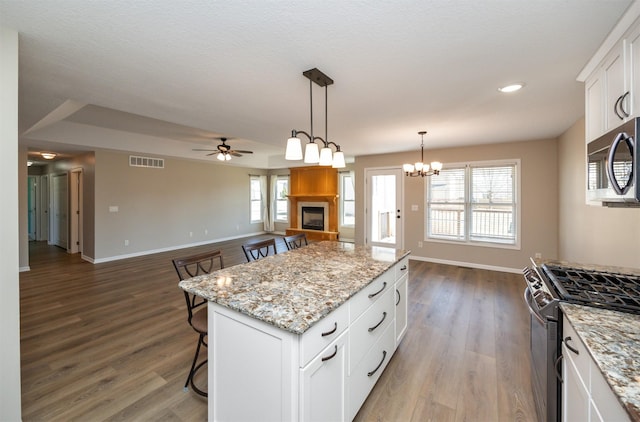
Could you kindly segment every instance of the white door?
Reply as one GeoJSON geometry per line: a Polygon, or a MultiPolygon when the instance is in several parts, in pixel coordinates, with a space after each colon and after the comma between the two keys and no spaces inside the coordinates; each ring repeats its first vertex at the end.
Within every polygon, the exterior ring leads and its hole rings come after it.
{"type": "Polygon", "coordinates": [[[403,249],[402,234],[403,230],[402,207],[402,171],[399,167],[390,169],[365,169],[365,188],[365,217],[366,225],[365,244],[373,246],[382,246],[403,249]]]}
{"type": "Polygon", "coordinates": [[[68,193],[67,174],[52,175],[52,216],[52,242],[53,244],[67,249],[68,243],[68,211],[68,193]]]}
{"type": "Polygon", "coordinates": [[[37,176],[28,176],[28,237],[29,241],[37,240],[37,199],[38,195],[37,188],[37,176]]]}
{"type": "Polygon", "coordinates": [[[50,236],[49,235],[49,179],[47,175],[40,176],[39,190],[40,196],[39,195],[38,220],[40,223],[38,230],[37,240],[49,240],[50,236]]]}

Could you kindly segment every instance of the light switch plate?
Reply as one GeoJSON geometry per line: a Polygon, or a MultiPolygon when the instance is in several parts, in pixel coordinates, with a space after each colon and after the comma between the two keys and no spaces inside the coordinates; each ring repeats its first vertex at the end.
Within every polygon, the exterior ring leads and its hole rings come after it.
{"type": "Polygon", "coordinates": [[[119,211],[119,207],[117,206],[109,206],[109,212],[114,213],[119,211]]]}
{"type": "Polygon", "coordinates": [[[418,205],[414,204],[411,205],[411,210],[414,211],[418,211],[419,208],[418,205]]]}

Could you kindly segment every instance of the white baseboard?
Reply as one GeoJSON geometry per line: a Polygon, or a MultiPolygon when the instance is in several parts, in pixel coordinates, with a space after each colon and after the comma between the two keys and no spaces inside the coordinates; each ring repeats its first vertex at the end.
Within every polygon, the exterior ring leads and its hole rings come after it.
{"type": "Polygon", "coordinates": [[[455,261],[451,260],[447,260],[425,257],[410,255],[409,258],[420,261],[449,265],[472,268],[489,270],[502,272],[522,274],[522,269],[488,265],[475,263],[455,261]]]}
{"type": "Polygon", "coordinates": [[[86,260],[94,264],[109,262],[124,259],[164,252],[204,245],[215,243],[247,237],[265,234],[267,232],[261,231],[262,232],[248,233],[236,236],[215,239],[187,244],[172,246],[156,249],[136,252],[129,254],[119,255],[102,258],[92,259],[83,255],[82,259],[86,260]]]}
{"type": "Polygon", "coordinates": [[[26,272],[30,271],[30,266],[27,266],[23,267],[19,267],[19,272],[26,272]]]}

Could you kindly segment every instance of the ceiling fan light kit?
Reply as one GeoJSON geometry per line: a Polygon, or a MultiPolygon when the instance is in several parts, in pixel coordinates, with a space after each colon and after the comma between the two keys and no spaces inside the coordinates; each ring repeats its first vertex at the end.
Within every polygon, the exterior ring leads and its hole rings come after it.
{"type": "Polygon", "coordinates": [[[310,134],[304,131],[292,130],[292,136],[288,140],[285,155],[285,160],[299,160],[303,159],[306,164],[318,164],[324,166],[331,166],[334,168],[344,168],[345,164],[344,155],[339,145],[334,142],[328,141],[327,129],[328,127],[328,92],[327,87],[333,84],[333,80],[318,69],[314,68],[303,72],[303,75],[309,79],[310,93],[310,134]],[[314,82],[321,87],[325,87],[325,138],[314,136],[313,129],[313,84],[314,82]],[[304,135],[309,141],[305,147],[305,152],[303,157],[299,134],[304,135]],[[322,149],[315,143],[316,139],[322,142],[322,149]],[[332,146],[336,149],[335,154],[330,146],[332,146]]]}
{"type": "Polygon", "coordinates": [[[403,164],[403,170],[406,176],[413,177],[422,177],[434,175],[438,175],[444,165],[440,162],[434,161],[429,164],[424,163],[424,135],[428,132],[424,131],[417,132],[421,137],[421,160],[413,164],[407,163],[403,164]]]}
{"type": "Polygon", "coordinates": [[[225,137],[220,137],[222,138],[218,138],[222,143],[218,145],[215,150],[211,149],[193,149],[193,151],[212,151],[206,156],[216,155],[216,158],[221,161],[228,161],[232,159],[232,156],[238,157],[242,157],[242,154],[252,154],[252,151],[242,150],[235,150],[231,149],[231,146],[227,145],[226,142],[229,139],[225,137]]]}

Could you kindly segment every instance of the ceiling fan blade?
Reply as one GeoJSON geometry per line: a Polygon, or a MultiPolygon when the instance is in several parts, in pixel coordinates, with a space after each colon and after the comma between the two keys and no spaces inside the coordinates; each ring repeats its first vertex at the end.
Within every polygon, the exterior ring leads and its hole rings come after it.
{"type": "Polygon", "coordinates": [[[252,154],[253,152],[254,151],[240,150],[233,150],[234,152],[246,154],[252,154]]]}
{"type": "Polygon", "coordinates": [[[218,150],[210,149],[192,149],[192,151],[216,151],[218,150]]]}
{"type": "Polygon", "coordinates": [[[233,156],[236,157],[241,157],[243,156],[236,151],[229,151],[228,154],[233,156]]]}
{"type": "Polygon", "coordinates": [[[218,153],[219,152],[215,151],[208,154],[205,155],[207,156],[211,156],[218,153]]]}

